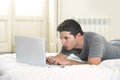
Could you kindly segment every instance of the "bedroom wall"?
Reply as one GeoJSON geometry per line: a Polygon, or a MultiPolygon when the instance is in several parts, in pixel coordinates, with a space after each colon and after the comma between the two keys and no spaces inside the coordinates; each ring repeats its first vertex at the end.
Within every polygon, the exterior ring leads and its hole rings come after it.
{"type": "Polygon", "coordinates": [[[115,39],[120,39],[120,30],[119,32],[120,28],[119,26],[120,26],[119,22],[120,24],[120,14],[119,16],[120,12],[120,8],[119,10],[120,5],[118,4],[120,4],[120,0],[58,0],[58,23],[59,23],[65,19],[69,18],[78,17],[87,18],[85,17],[90,18],[97,18],[101,17],[104,18],[108,18],[110,21],[110,23],[108,28],[109,38],[108,40],[115,39]]]}

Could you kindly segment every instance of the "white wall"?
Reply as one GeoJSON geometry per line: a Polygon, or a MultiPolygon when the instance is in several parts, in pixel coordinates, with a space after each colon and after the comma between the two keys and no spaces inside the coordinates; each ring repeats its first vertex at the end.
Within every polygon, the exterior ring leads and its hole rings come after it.
{"type": "Polygon", "coordinates": [[[110,19],[109,32],[109,37],[110,41],[112,39],[117,39],[119,38],[120,40],[120,26],[119,28],[120,24],[119,25],[120,21],[120,8],[119,10],[120,5],[118,4],[120,4],[120,0],[59,0],[58,7],[58,20],[59,24],[62,20],[69,18],[78,17],[106,17],[110,19]]]}

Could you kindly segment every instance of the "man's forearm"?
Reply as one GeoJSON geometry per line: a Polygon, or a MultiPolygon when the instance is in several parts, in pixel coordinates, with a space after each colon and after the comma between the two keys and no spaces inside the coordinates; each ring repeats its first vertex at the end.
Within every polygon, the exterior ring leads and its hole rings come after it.
{"type": "Polygon", "coordinates": [[[88,64],[88,62],[81,62],[73,60],[68,59],[68,64],[71,65],[77,65],[84,64],[88,64]]]}

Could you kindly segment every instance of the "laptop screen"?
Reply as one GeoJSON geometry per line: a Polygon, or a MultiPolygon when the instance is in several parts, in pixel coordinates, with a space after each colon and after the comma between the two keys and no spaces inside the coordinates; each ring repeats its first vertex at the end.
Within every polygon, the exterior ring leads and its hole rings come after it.
{"type": "Polygon", "coordinates": [[[44,39],[42,38],[34,37],[20,36],[15,36],[16,51],[16,58],[17,62],[19,62],[33,65],[40,66],[46,66],[46,61],[45,46],[44,39]]]}

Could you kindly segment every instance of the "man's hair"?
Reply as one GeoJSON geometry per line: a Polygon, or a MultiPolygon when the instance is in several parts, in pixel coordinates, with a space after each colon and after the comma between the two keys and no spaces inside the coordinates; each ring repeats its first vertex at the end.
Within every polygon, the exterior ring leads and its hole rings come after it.
{"type": "Polygon", "coordinates": [[[76,21],[72,19],[69,19],[65,20],[57,27],[57,31],[62,32],[62,31],[66,31],[71,32],[69,33],[75,36],[79,33],[81,33],[82,36],[83,34],[83,32],[81,27],[79,23],[76,21]]]}

